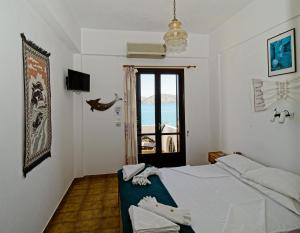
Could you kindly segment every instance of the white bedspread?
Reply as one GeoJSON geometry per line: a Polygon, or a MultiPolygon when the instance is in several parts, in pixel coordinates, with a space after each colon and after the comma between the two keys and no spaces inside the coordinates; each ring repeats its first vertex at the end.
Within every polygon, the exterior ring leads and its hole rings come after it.
{"type": "Polygon", "coordinates": [[[170,168],[170,169],[183,173],[200,178],[213,178],[226,177],[230,176],[228,172],[227,172],[223,169],[216,166],[215,165],[213,170],[210,166],[202,166],[200,170],[199,167],[200,166],[189,166],[189,165],[187,166],[178,167],[174,168],[170,168]]]}
{"type": "Polygon", "coordinates": [[[225,233],[266,233],[265,210],[265,200],[261,200],[253,201],[230,206],[225,224],[222,232],[225,233]]]}
{"type": "Polygon", "coordinates": [[[256,220],[260,218],[260,222],[256,222],[257,226],[265,225],[266,233],[282,233],[297,229],[300,229],[300,216],[297,215],[266,197],[258,191],[240,181],[224,170],[214,165],[204,165],[206,166],[189,167],[189,166],[178,168],[166,168],[160,169],[162,173],[162,181],[180,208],[190,209],[192,218],[192,227],[196,233],[225,233],[229,232],[234,233],[236,232],[227,230],[237,222],[242,220],[239,218],[244,218],[244,222],[254,221],[255,216],[250,220],[247,214],[238,217],[234,217],[238,212],[248,208],[260,216],[265,215],[265,222],[258,216],[256,220]],[[260,209],[255,211],[255,205],[260,205],[260,209]],[[265,207],[261,206],[263,202],[265,207]]]}

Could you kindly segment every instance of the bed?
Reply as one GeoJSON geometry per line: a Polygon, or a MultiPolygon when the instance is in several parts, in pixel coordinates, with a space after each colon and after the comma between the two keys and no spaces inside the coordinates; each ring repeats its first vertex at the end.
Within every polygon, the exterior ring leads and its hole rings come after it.
{"type": "MultiPolygon", "coordinates": [[[[226,170],[217,165],[205,165],[201,166],[187,166],[175,168],[164,168],[160,169],[162,176],[161,182],[157,176],[151,178],[154,183],[153,190],[149,186],[145,189],[144,187],[132,187],[131,182],[124,182],[119,170],[119,179],[123,227],[123,233],[132,233],[127,208],[130,204],[137,204],[138,200],[145,195],[160,195],[155,193],[155,189],[162,189],[164,198],[158,198],[162,203],[190,209],[192,217],[192,230],[197,233],[225,233],[240,232],[236,228],[243,227],[253,228],[253,233],[300,233],[300,216],[294,213],[271,199],[226,170]],[[132,200],[127,200],[130,195],[137,196],[132,200]],[[124,221],[126,226],[124,229],[124,221]],[[145,190],[150,188],[151,190],[145,190]]],[[[192,232],[185,228],[179,232],[192,232]]]]}

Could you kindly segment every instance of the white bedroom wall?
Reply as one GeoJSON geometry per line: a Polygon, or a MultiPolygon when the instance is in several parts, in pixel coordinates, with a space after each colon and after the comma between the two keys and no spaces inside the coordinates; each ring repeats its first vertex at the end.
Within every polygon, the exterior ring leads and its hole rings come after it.
{"type": "MultiPolygon", "coordinates": [[[[251,111],[250,82],[252,78],[266,78],[268,74],[267,53],[267,39],[292,28],[296,28],[297,55],[299,58],[300,40],[300,0],[256,0],[226,22],[211,34],[210,52],[211,104],[211,116],[215,116],[212,120],[212,138],[218,138],[215,149],[222,149],[226,152],[240,151],[252,158],[271,166],[278,167],[300,173],[299,139],[300,135],[300,103],[288,103],[283,101],[276,104],[266,111],[257,113],[251,111]],[[295,112],[295,119],[289,120],[284,124],[271,123],[270,118],[275,107],[295,112]]],[[[290,77],[300,77],[300,72],[273,78],[271,79],[284,79],[290,77]]],[[[298,70],[300,65],[298,58],[298,70]]]]}
{"type": "Polygon", "coordinates": [[[76,17],[72,13],[65,1],[57,0],[50,0],[52,1],[44,0],[27,0],[27,2],[31,4],[39,14],[41,18],[45,20],[50,27],[54,30],[59,38],[64,41],[69,48],[78,52],[80,51],[81,39],[81,33],[79,24],[76,17]]]}
{"type": "Polygon", "coordinates": [[[41,233],[44,229],[73,179],[73,102],[73,95],[65,90],[64,83],[67,68],[73,65],[72,52],[68,46],[60,40],[55,31],[47,24],[36,10],[25,0],[12,0],[8,1],[0,1],[0,26],[1,30],[0,57],[1,76],[0,97],[1,112],[0,117],[0,184],[1,188],[0,197],[0,233],[41,233]],[[51,53],[50,59],[52,98],[52,129],[53,133],[52,156],[36,167],[24,179],[22,170],[24,126],[23,112],[24,106],[23,87],[22,52],[20,33],[24,32],[26,36],[51,53]]]}
{"type": "MultiPolygon", "coordinates": [[[[98,30],[82,29],[82,54],[74,56],[74,68],[80,69],[84,72],[91,74],[91,93],[74,94],[75,102],[74,100],[75,150],[75,176],[109,173],[115,173],[124,163],[124,135],[123,120],[121,127],[116,127],[114,122],[116,118],[114,111],[114,107],[104,112],[91,112],[89,107],[85,102],[86,99],[102,98],[102,101],[107,102],[113,99],[115,92],[123,97],[123,64],[136,64],[141,65],[145,64],[156,65],[180,65],[193,64],[197,65],[197,69],[192,69],[186,70],[185,77],[186,129],[190,131],[187,141],[187,163],[194,164],[204,164],[207,160],[207,154],[209,142],[209,87],[208,68],[209,40],[208,36],[202,35],[190,35],[188,50],[180,56],[167,58],[162,60],[136,59],[130,59],[126,58],[126,42],[160,43],[162,41],[163,33],[124,31],[98,30]]],[[[120,101],[117,106],[124,106],[120,101]]]]}

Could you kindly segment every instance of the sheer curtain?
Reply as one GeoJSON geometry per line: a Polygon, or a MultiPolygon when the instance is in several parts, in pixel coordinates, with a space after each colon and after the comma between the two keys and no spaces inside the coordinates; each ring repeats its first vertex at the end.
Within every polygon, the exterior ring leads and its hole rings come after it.
{"type": "Polygon", "coordinates": [[[137,70],[133,67],[125,67],[124,91],[124,102],[125,124],[125,160],[126,164],[136,164],[138,159],[137,158],[137,123],[136,100],[136,76],[137,70]]]}

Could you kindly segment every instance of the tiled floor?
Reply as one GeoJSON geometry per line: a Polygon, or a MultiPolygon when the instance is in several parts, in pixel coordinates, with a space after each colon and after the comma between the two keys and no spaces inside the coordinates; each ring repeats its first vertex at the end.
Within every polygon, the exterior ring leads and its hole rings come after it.
{"type": "Polygon", "coordinates": [[[105,175],[103,176],[93,176],[80,179],[76,179],[55,214],[44,233],[120,233],[120,219],[118,203],[118,190],[117,175],[105,175]]]}

